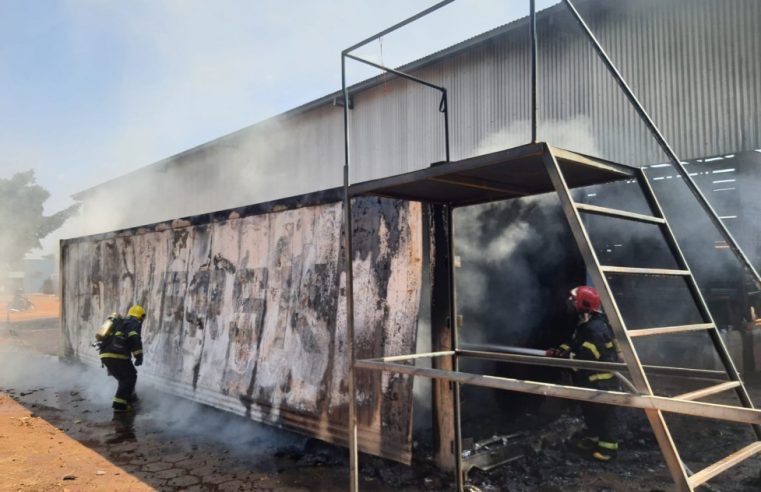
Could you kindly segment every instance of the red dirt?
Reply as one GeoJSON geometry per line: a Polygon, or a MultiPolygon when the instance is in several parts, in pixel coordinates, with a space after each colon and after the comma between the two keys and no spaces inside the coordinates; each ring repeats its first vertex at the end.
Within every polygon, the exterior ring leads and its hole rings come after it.
{"type": "Polygon", "coordinates": [[[12,296],[0,296],[0,314],[2,317],[2,321],[12,322],[13,323],[23,321],[35,320],[53,318],[58,318],[60,309],[60,301],[59,297],[55,295],[37,294],[30,294],[26,296],[33,305],[31,309],[20,311],[12,311],[8,309],[8,304],[12,296]]]}
{"type": "Polygon", "coordinates": [[[44,420],[38,417],[6,395],[0,393],[0,478],[0,491],[70,491],[91,490],[140,491],[156,490],[78,442],[44,420]],[[66,480],[67,476],[76,478],[66,480]]]}

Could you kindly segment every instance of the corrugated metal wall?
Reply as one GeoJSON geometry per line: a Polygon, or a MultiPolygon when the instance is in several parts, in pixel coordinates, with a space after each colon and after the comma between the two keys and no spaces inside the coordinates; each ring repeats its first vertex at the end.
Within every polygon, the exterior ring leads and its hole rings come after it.
{"type": "MultiPolygon", "coordinates": [[[[761,147],[761,37],[756,23],[761,17],[761,2],[750,0],[637,0],[577,1],[588,23],[680,156],[689,159],[761,147]]],[[[655,143],[563,5],[558,5],[539,15],[539,138],[558,145],[629,164],[643,165],[666,161],[655,143]]],[[[514,28],[472,48],[421,69],[415,74],[448,88],[450,98],[453,160],[529,142],[529,62],[527,22],[517,22],[514,28]]],[[[355,182],[422,167],[444,158],[443,127],[434,91],[427,90],[426,97],[411,97],[423,90],[406,81],[394,81],[354,96],[352,139],[356,167],[355,182]]]]}
{"type": "MultiPolygon", "coordinates": [[[[761,16],[761,3],[756,0],[578,0],[578,7],[680,156],[684,159],[761,148],[761,34],[757,24],[761,16]]],[[[328,104],[259,124],[135,173],[146,182],[134,188],[134,206],[119,203],[120,210],[109,210],[113,190],[125,181],[118,180],[100,188],[102,200],[92,192],[85,201],[90,213],[104,215],[104,220],[91,220],[96,229],[105,222],[113,229],[295,195],[340,185],[343,156],[342,109],[328,104]],[[169,198],[156,203],[156,190],[169,198]]],[[[558,5],[539,14],[539,93],[540,137],[559,146],[631,164],[663,163],[664,158],[562,5],[558,5]]],[[[457,159],[528,142],[529,136],[528,26],[523,19],[473,47],[443,55],[440,59],[413,71],[416,75],[447,87],[450,95],[452,159],[457,159]]],[[[438,92],[391,77],[376,87],[354,94],[354,108],[351,113],[352,182],[357,182],[421,168],[444,158],[443,121],[438,109],[438,92]]]]}
{"type": "MultiPolygon", "coordinates": [[[[125,312],[135,301],[146,308],[147,318],[143,326],[145,362],[139,376],[158,382],[162,388],[193,400],[336,443],[347,443],[348,396],[346,392],[348,373],[342,235],[342,204],[326,203],[297,208],[293,201],[269,207],[268,213],[243,214],[239,211],[73,240],[62,242],[62,319],[64,355],[100,367],[97,350],[90,346],[97,328],[111,311],[125,312]]],[[[422,274],[421,205],[381,199],[362,199],[354,202],[355,226],[354,272],[356,352],[362,358],[411,353],[415,346],[422,274]]],[[[363,451],[409,463],[411,455],[412,407],[412,381],[407,376],[362,372],[358,376],[359,430],[363,451]]]]}

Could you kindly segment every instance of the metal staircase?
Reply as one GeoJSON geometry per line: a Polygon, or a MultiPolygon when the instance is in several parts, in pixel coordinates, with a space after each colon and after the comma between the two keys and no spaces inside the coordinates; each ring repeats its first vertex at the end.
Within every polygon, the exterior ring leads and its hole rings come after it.
{"type": "MultiPolygon", "coordinates": [[[[454,162],[450,161],[449,117],[447,107],[447,88],[356,56],[354,51],[455,1],[442,1],[342,51],[342,85],[344,121],[344,244],[346,276],[347,347],[346,354],[351,363],[348,376],[349,412],[347,425],[350,454],[350,489],[359,491],[359,463],[356,406],[355,370],[372,370],[432,378],[441,383],[437,404],[442,416],[437,422],[440,462],[454,471],[457,491],[464,490],[459,388],[461,384],[641,409],[645,412],[679,491],[691,491],[726,470],[761,451],[761,411],[755,409],[720,336],[715,323],[643,171],[548,146],[537,139],[537,37],[535,0],[529,0],[531,139],[529,144],[454,162]],[[491,351],[460,348],[455,299],[453,208],[557,191],[569,224],[621,348],[624,363],[556,359],[501,351],[494,345],[491,351]],[[357,360],[354,351],[354,319],[351,199],[365,194],[422,202],[437,207],[437,266],[441,267],[440,322],[436,327],[438,346],[433,352],[357,360]],[[432,167],[362,183],[350,184],[349,110],[352,106],[346,78],[346,60],[359,62],[441,92],[440,110],[444,118],[445,161],[432,167]],[[607,279],[621,275],[680,278],[685,281],[701,317],[701,322],[632,330],[626,326],[607,279]],[[639,268],[599,264],[581,214],[593,214],[658,226],[676,262],[676,268],[639,268]],[[694,474],[682,461],[662,412],[747,424],[751,424],[757,440],[694,474]],[[625,383],[630,392],[600,390],[462,372],[458,366],[461,357],[552,367],[611,371],[625,383]],[[657,366],[643,366],[632,342],[633,338],[704,332],[708,333],[725,371],[702,370],[657,366]],[[633,178],[643,190],[651,215],[574,202],[568,189],[620,180],[633,178]],[[645,370],[654,375],[721,378],[718,384],[672,397],[655,395],[645,370]],[[700,400],[734,389],[743,406],[716,404],[700,400]],[[424,359],[439,361],[432,368],[414,366],[414,361],[424,359]],[[631,383],[621,373],[629,372],[631,383]]],[[[761,277],[690,176],[680,160],[575,7],[572,0],[562,0],[608,71],[692,194],[756,286],[761,290],[761,277]]]]}
{"type": "MultiPolygon", "coordinates": [[[[726,391],[734,390],[744,408],[755,408],[721,337],[704,299],[646,176],[642,169],[635,169],[633,177],[644,195],[652,215],[639,214],[621,210],[574,202],[561,166],[556,156],[560,149],[550,148],[544,158],[547,171],[561,202],[565,215],[587,267],[587,271],[600,295],[633,383],[640,395],[655,395],[632,341],[633,338],[701,331],[707,332],[722,363],[728,381],[672,397],[677,400],[695,401],[726,391]],[[702,319],[700,323],[655,327],[632,330],[627,328],[609,284],[609,276],[635,275],[680,277],[684,279],[702,319]],[[611,265],[601,265],[593,247],[581,214],[593,214],[656,225],[662,234],[677,265],[677,269],[651,268],[636,268],[611,265]]],[[[724,471],[761,451],[761,427],[757,424],[752,426],[756,436],[756,441],[715,463],[693,474],[684,465],[667,425],[660,410],[646,409],[646,413],[674,480],[680,490],[692,490],[724,471]]]]}

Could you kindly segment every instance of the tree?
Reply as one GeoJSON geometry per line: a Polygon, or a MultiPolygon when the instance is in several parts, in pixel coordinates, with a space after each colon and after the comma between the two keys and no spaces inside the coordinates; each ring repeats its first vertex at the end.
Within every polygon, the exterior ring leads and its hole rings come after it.
{"type": "Polygon", "coordinates": [[[36,184],[34,170],[29,171],[15,174],[9,179],[0,179],[0,269],[9,269],[18,268],[19,263],[30,250],[40,246],[40,240],[58,228],[77,211],[79,205],[75,204],[50,216],[44,216],[43,205],[50,195],[44,188],[36,184]]]}

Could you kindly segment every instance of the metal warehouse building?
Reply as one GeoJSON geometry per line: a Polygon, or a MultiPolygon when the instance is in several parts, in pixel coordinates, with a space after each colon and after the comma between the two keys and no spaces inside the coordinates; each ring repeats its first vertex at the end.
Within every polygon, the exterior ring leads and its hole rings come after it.
{"type": "MultiPolygon", "coordinates": [[[[113,310],[137,301],[147,305],[145,374],[174,392],[204,403],[341,444],[346,443],[346,325],[340,193],[344,157],[343,112],[338,92],[74,195],[96,234],[61,242],[64,351],[67,356],[97,364],[89,344],[95,325],[113,310]],[[132,193],[110,200],[128,182],[132,193]],[[110,233],[101,229],[107,217],[110,233]]],[[[761,163],[761,3],[755,0],[597,0],[578,1],[580,10],[679,155],[699,177],[700,185],[756,263],[761,258],[758,190],[761,163]]],[[[561,4],[538,13],[539,60],[539,140],[627,165],[651,167],[656,191],[667,203],[680,185],[664,156],[561,4]]],[[[354,206],[357,351],[365,357],[409,353],[425,338],[430,295],[427,289],[429,230],[425,205],[364,197],[354,206]]],[[[402,67],[405,72],[447,88],[452,161],[527,143],[530,139],[528,20],[520,19],[402,67]]],[[[349,88],[353,184],[424,168],[444,159],[443,124],[438,93],[395,77],[368,80],[349,88]]],[[[362,451],[410,462],[413,396],[409,376],[361,375],[358,401],[362,451]]],[[[698,206],[679,199],[672,206],[700,214],[698,206]]],[[[686,218],[681,239],[696,239],[686,218]]],[[[723,245],[710,239],[710,250],[719,251],[723,245]]]]}
{"type": "MultiPolygon", "coordinates": [[[[761,6],[753,0],[670,0],[607,1],[580,1],[580,10],[681,158],[697,160],[761,148],[761,35],[756,28],[761,6]]],[[[145,180],[144,186],[133,186],[132,203],[119,202],[121,223],[110,223],[111,228],[127,227],[292,196],[340,186],[343,159],[342,110],[333,104],[340,93],[334,93],[278,116],[225,136],[75,195],[96,225],[106,203],[98,203],[99,195],[109,196],[124,183],[145,180]]],[[[658,164],[666,161],[561,4],[539,13],[539,138],[628,165],[658,164]]],[[[402,70],[449,89],[452,161],[524,143],[530,139],[528,22],[524,18],[412,63],[402,70]]],[[[351,88],[352,103],[350,135],[353,155],[352,183],[423,168],[444,157],[443,126],[436,92],[402,80],[385,77],[367,81],[351,88]]]]}

